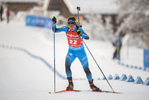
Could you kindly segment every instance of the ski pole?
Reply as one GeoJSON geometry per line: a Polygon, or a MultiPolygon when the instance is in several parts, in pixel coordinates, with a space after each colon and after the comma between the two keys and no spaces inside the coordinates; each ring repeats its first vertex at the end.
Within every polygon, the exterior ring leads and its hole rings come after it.
{"type": "Polygon", "coordinates": [[[78,15],[78,24],[77,22],[78,26],[80,26],[80,20],[79,15],[80,7],[77,7],[78,15]]]}
{"type": "Polygon", "coordinates": [[[53,35],[53,40],[54,52],[54,92],[56,92],[56,80],[55,69],[56,71],[55,62],[55,29],[53,35]]]}
{"type": "MultiPolygon", "coordinates": [[[[107,82],[111,88],[113,92],[114,92],[114,91],[110,83],[101,69],[99,65],[92,54],[90,50],[83,39],[81,38],[84,44],[92,57],[98,67],[102,74],[105,78],[107,82]]],[[[79,15],[80,7],[77,7],[78,13],[78,20],[79,21],[79,15]]],[[[80,22],[79,22],[78,23],[80,27],[80,22]]]]}
{"type": "MultiPolygon", "coordinates": [[[[56,68],[55,65],[56,67],[55,60],[55,37],[56,25],[56,19],[54,15],[52,18],[52,21],[54,26],[53,39],[54,52],[54,92],[56,92],[56,68]]],[[[52,25],[52,27],[53,27],[53,26],[52,25]]]]}

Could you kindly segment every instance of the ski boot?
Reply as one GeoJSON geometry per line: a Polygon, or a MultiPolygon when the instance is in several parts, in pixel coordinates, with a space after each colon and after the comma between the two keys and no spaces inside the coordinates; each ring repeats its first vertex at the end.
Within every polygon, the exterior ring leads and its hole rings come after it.
{"type": "Polygon", "coordinates": [[[68,78],[67,77],[69,84],[66,89],[68,91],[72,91],[74,86],[73,87],[72,77],[68,78]]]}
{"type": "Polygon", "coordinates": [[[99,91],[100,92],[102,90],[98,89],[100,88],[94,85],[93,80],[91,81],[89,81],[90,87],[93,91],[99,91]]]}

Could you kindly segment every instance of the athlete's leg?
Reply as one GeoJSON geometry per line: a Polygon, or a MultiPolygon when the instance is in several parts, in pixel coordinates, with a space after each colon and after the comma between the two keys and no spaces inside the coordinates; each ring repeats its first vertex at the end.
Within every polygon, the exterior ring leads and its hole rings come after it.
{"type": "Polygon", "coordinates": [[[72,75],[71,68],[70,68],[72,63],[75,59],[76,58],[73,54],[73,50],[72,52],[69,48],[69,50],[66,57],[65,62],[65,68],[68,81],[69,84],[68,85],[66,88],[66,90],[69,90],[67,91],[72,90],[73,90],[73,86],[72,75]]]}
{"type": "Polygon", "coordinates": [[[92,81],[93,79],[92,80],[92,75],[90,71],[88,61],[87,56],[84,49],[83,49],[79,51],[77,56],[81,63],[86,74],[88,81],[92,81]]]}
{"type": "Polygon", "coordinates": [[[80,53],[82,53],[77,56],[79,59],[81,63],[86,74],[87,78],[89,82],[90,88],[94,91],[102,91],[98,88],[100,87],[95,86],[93,82],[92,75],[90,71],[88,61],[87,56],[84,49],[82,49],[80,53]]]}

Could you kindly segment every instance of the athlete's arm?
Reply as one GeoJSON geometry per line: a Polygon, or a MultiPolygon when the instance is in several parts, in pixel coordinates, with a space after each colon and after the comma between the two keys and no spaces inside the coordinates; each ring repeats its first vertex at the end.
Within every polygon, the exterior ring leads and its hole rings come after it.
{"type": "Polygon", "coordinates": [[[67,32],[68,28],[68,26],[64,26],[59,28],[56,28],[56,24],[53,24],[52,26],[52,30],[56,32],[67,32]]]}
{"type": "Polygon", "coordinates": [[[84,31],[82,28],[78,28],[78,31],[79,29],[82,34],[83,35],[79,36],[87,40],[89,39],[89,37],[84,31]]]}

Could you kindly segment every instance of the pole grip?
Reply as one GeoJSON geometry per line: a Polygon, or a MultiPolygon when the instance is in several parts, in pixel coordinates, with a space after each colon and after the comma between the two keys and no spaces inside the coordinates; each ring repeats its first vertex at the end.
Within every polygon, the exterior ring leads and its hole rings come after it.
{"type": "Polygon", "coordinates": [[[76,7],[78,8],[76,9],[80,11],[80,7],[76,7]]]}

